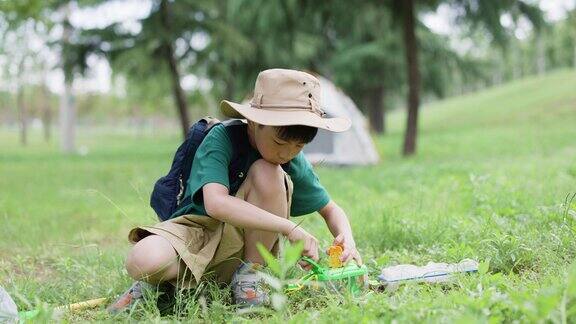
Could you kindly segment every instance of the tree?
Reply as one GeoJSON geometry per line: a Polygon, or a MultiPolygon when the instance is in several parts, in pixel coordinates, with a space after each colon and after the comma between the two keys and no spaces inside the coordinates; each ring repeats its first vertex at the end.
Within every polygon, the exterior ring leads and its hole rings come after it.
{"type": "Polygon", "coordinates": [[[573,33],[572,43],[573,49],[573,66],[576,71],[576,9],[575,9],[571,12],[570,21],[574,23],[572,23],[573,29],[572,27],[573,33]]]}
{"type": "Polygon", "coordinates": [[[16,73],[18,82],[17,89],[18,87],[16,98],[16,106],[18,110],[19,121],[20,131],[20,141],[22,145],[27,145],[27,122],[28,116],[26,104],[24,100],[25,94],[25,84],[23,76],[24,74],[25,56],[22,56],[17,64],[17,68],[16,73]]]}
{"type": "MultiPolygon", "coordinates": [[[[70,26],[66,19],[58,23],[53,23],[53,15],[59,12],[69,10],[70,1],[61,0],[48,0],[44,1],[37,0],[0,2],[0,12],[3,12],[8,22],[9,30],[13,31],[17,31],[29,25],[26,36],[30,36],[39,33],[38,38],[44,41],[44,46],[48,47],[49,40],[47,36],[51,28],[57,26],[64,27],[64,39],[53,42],[53,46],[62,48],[64,50],[66,47],[66,38],[71,32],[70,26]],[[43,32],[36,28],[40,26],[42,27],[43,32]]],[[[63,130],[61,138],[61,146],[65,152],[72,152],[74,149],[74,119],[68,117],[74,115],[68,113],[70,109],[62,109],[60,113],[61,127],[63,130]]],[[[71,67],[66,61],[62,61],[61,66],[66,76],[67,84],[66,88],[70,89],[72,71],[71,67]]],[[[23,109],[19,109],[22,122],[22,137],[25,138],[26,113],[23,109]]],[[[42,67],[41,75],[45,75],[47,69],[51,68],[43,62],[36,62],[38,66],[42,67]]],[[[69,106],[70,99],[65,95],[63,99],[63,105],[69,106]]],[[[34,53],[27,57],[41,60],[39,53],[34,53]]],[[[20,70],[17,75],[22,76],[27,74],[20,70]]],[[[20,45],[30,43],[24,40],[20,45]]],[[[45,118],[50,115],[49,112],[45,114],[45,118]]],[[[16,46],[14,41],[12,46],[16,46]]],[[[22,99],[18,100],[22,103],[22,99]]],[[[19,95],[19,98],[24,98],[19,95]]]]}
{"type": "Polygon", "coordinates": [[[51,138],[52,111],[51,104],[51,97],[50,92],[47,86],[48,80],[44,74],[42,85],[41,87],[42,97],[40,105],[41,105],[41,116],[44,133],[44,138],[45,142],[49,142],[51,138]]]}
{"type": "Polygon", "coordinates": [[[26,99],[27,87],[34,82],[34,78],[41,74],[45,73],[44,63],[39,55],[39,50],[30,46],[32,42],[40,37],[37,32],[37,23],[33,20],[26,20],[14,25],[10,25],[8,30],[2,35],[3,44],[11,44],[0,49],[0,53],[4,58],[7,79],[11,81],[12,89],[15,93],[15,106],[17,110],[20,142],[22,145],[26,145],[28,141],[28,121],[30,113],[30,106],[26,99]]]}
{"type": "Polygon", "coordinates": [[[75,137],[76,111],[74,101],[74,96],[72,90],[73,78],[75,66],[73,61],[68,53],[71,53],[71,41],[73,29],[69,20],[71,12],[71,3],[66,3],[59,9],[62,13],[64,17],[62,24],[63,26],[63,34],[60,42],[61,48],[61,58],[64,74],[64,90],[61,99],[59,116],[60,134],[60,146],[63,152],[67,153],[71,153],[75,152],[75,137]]]}
{"type": "Polygon", "coordinates": [[[223,97],[234,100],[243,100],[245,95],[251,91],[258,72],[265,69],[275,67],[308,68],[297,51],[298,35],[302,30],[302,24],[296,21],[296,16],[299,20],[307,20],[302,16],[303,10],[296,0],[243,0],[233,1],[222,0],[214,2],[218,5],[212,15],[206,22],[206,28],[209,38],[207,46],[198,52],[198,62],[207,77],[214,81],[216,97],[223,97]]]}
{"type": "Polygon", "coordinates": [[[397,39],[384,37],[376,38],[369,37],[370,41],[362,41],[350,39],[344,39],[338,42],[336,51],[330,63],[336,83],[340,85],[354,98],[365,106],[368,114],[371,127],[376,133],[385,133],[385,110],[386,94],[400,90],[403,78],[401,71],[404,63],[399,59],[401,52],[397,39]]]}
{"type": "MultiPolygon", "coordinates": [[[[140,31],[135,33],[123,27],[121,23],[114,23],[102,29],[83,30],[78,40],[74,45],[77,56],[74,64],[83,65],[89,55],[100,55],[106,58],[114,65],[115,60],[124,55],[145,53],[150,62],[139,68],[139,75],[144,75],[149,78],[157,78],[159,73],[166,73],[170,78],[173,97],[181,126],[182,134],[186,137],[190,124],[187,99],[181,85],[182,71],[189,69],[191,65],[195,65],[197,51],[194,47],[192,38],[199,33],[206,33],[210,26],[218,23],[213,21],[211,12],[215,10],[212,1],[175,1],[161,0],[153,3],[150,14],[139,21],[141,27],[140,31]]],[[[108,1],[91,1],[88,6],[101,6],[108,1]]],[[[134,72],[126,69],[127,73],[134,72]]]]}
{"type": "Polygon", "coordinates": [[[371,127],[376,133],[385,133],[385,118],[387,94],[400,91],[403,79],[401,53],[401,41],[394,32],[380,33],[381,30],[394,30],[394,25],[390,12],[374,1],[366,1],[357,3],[351,3],[346,6],[328,8],[329,15],[326,19],[324,32],[327,40],[330,44],[331,56],[328,62],[328,67],[335,82],[346,90],[360,105],[368,114],[371,127]],[[354,9],[358,14],[350,17],[349,12],[354,9]]]}
{"type": "Polygon", "coordinates": [[[399,54],[397,38],[381,39],[379,29],[392,28],[388,14],[376,1],[364,1],[356,3],[340,2],[329,3],[314,1],[304,1],[277,0],[273,1],[251,1],[221,2],[223,16],[220,20],[235,28],[236,35],[233,42],[225,41],[215,38],[207,48],[205,52],[215,54],[207,63],[210,78],[217,80],[230,80],[224,83],[226,97],[241,96],[247,93],[257,72],[263,69],[280,66],[307,70],[327,76],[345,89],[358,102],[365,103],[360,106],[367,108],[373,128],[380,133],[384,128],[383,118],[386,87],[394,89],[400,86],[398,75],[401,64],[394,50],[399,54]],[[357,11],[357,15],[349,15],[352,10],[357,11]]]}
{"type": "MultiPolygon", "coordinates": [[[[377,1],[340,2],[330,3],[314,1],[304,1],[297,4],[293,1],[278,1],[221,1],[219,8],[220,17],[218,21],[225,22],[225,26],[235,26],[232,30],[221,31],[216,35],[210,35],[210,42],[199,56],[199,62],[206,66],[209,76],[226,97],[241,99],[249,91],[256,73],[261,69],[278,66],[284,66],[307,69],[330,77],[359,103],[361,108],[367,112],[373,129],[383,133],[386,97],[402,90],[404,80],[401,41],[390,12],[377,1]],[[299,17],[305,24],[294,23],[293,17],[299,17]],[[356,15],[349,15],[353,10],[356,15]]],[[[427,81],[435,81],[446,75],[443,62],[426,72],[427,81]]],[[[446,46],[440,49],[442,42],[431,41],[428,46],[435,55],[439,50],[448,53],[450,49],[446,46]]],[[[427,82],[433,92],[437,94],[445,91],[441,82],[427,82]]],[[[420,26],[425,35],[433,34],[427,29],[420,26]]]]}
{"type": "Polygon", "coordinates": [[[172,13],[168,0],[160,0],[160,25],[162,29],[163,35],[161,38],[160,50],[169,68],[172,84],[173,93],[177,106],[184,138],[186,138],[187,133],[190,126],[190,120],[188,115],[186,98],[181,85],[181,78],[177,58],[175,57],[174,44],[174,39],[172,39],[172,35],[174,35],[174,29],[172,23],[172,13]]]}
{"type": "Polygon", "coordinates": [[[400,14],[402,18],[402,26],[405,56],[407,67],[408,91],[408,100],[407,98],[408,113],[403,151],[403,155],[410,155],[414,153],[416,148],[417,124],[419,103],[420,81],[420,73],[418,61],[418,47],[415,32],[415,11],[414,0],[397,0],[400,10],[400,14]]]}
{"type": "Polygon", "coordinates": [[[499,45],[505,46],[506,38],[505,30],[500,21],[501,14],[510,13],[516,21],[519,17],[525,17],[531,21],[536,28],[540,27],[543,22],[542,14],[537,6],[528,4],[520,0],[506,1],[493,0],[477,1],[467,0],[425,1],[419,2],[417,7],[415,0],[393,0],[392,7],[401,17],[408,79],[408,95],[407,99],[408,113],[403,149],[403,155],[408,156],[414,154],[416,150],[417,127],[420,98],[420,69],[418,61],[418,42],[415,31],[417,22],[417,11],[425,8],[429,10],[435,8],[442,3],[450,4],[460,14],[459,18],[460,22],[465,22],[475,27],[485,27],[499,45]]]}

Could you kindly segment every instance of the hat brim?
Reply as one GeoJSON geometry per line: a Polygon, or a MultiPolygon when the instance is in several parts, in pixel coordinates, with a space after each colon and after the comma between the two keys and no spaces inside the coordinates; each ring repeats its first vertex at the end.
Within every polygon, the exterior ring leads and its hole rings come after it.
{"type": "Polygon", "coordinates": [[[327,118],[323,118],[319,116],[311,111],[301,110],[284,111],[280,110],[269,110],[254,108],[249,105],[240,104],[225,100],[220,103],[221,112],[226,116],[232,118],[245,118],[259,124],[271,126],[279,126],[302,125],[319,128],[334,132],[342,132],[348,130],[352,123],[349,119],[341,117],[327,118]]]}

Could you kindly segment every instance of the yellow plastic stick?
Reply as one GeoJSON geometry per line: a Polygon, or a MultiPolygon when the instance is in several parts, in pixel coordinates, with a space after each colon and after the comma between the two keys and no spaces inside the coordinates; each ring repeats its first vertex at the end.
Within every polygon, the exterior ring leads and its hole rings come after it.
{"type": "Polygon", "coordinates": [[[65,310],[74,311],[96,307],[104,304],[107,300],[107,298],[96,298],[98,299],[94,299],[80,302],[62,306],[57,307],[55,310],[62,311],[67,311],[65,310]]]}
{"type": "MultiPolygon", "coordinates": [[[[77,311],[89,308],[93,308],[105,304],[108,298],[99,298],[85,301],[61,306],[54,308],[54,315],[58,316],[68,311],[77,311]]],[[[26,320],[31,320],[39,314],[39,309],[28,311],[23,311],[19,312],[19,316],[21,320],[25,321],[26,320]]]]}
{"type": "Polygon", "coordinates": [[[339,268],[343,266],[343,264],[340,258],[342,254],[343,250],[341,246],[335,245],[330,247],[328,251],[329,257],[329,267],[332,268],[339,268]]]}

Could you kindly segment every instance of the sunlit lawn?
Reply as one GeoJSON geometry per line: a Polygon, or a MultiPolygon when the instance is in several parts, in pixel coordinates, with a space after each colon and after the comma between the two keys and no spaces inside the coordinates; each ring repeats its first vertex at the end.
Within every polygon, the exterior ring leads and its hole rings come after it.
{"type": "MultiPolygon", "coordinates": [[[[425,106],[422,116],[417,157],[403,160],[400,156],[404,113],[391,114],[388,134],[376,139],[383,161],[377,166],[362,168],[318,168],[319,177],[333,197],[349,214],[361,252],[375,279],[380,267],[402,263],[453,262],[470,257],[490,266],[488,272],[459,278],[451,285],[407,285],[394,292],[371,292],[357,300],[331,294],[303,292],[291,298],[286,311],[243,315],[237,313],[226,292],[217,295],[203,308],[194,300],[188,300],[183,311],[164,319],[180,321],[195,319],[253,321],[370,321],[463,320],[532,321],[548,318],[555,322],[576,321],[576,200],[566,206],[565,198],[576,191],[576,71],[560,71],[544,77],[529,79],[498,88],[425,106]]],[[[127,232],[134,225],[154,223],[156,217],[147,204],[153,181],[166,171],[180,134],[141,137],[113,131],[89,131],[79,128],[79,144],[89,152],[83,156],[61,156],[55,144],[44,144],[39,133],[32,133],[30,146],[19,147],[16,131],[0,130],[0,282],[13,296],[21,309],[41,308],[121,293],[131,282],[123,269],[123,259],[128,249],[127,232]]],[[[324,248],[330,244],[330,234],[318,215],[305,216],[303,225],[319,237],[324,248]]],[[[101,308],[64,316],[70,320],[113,320],[101,308]]],[[[122,315],[114,319],[161,320],[154,307],[148,305],[130,315],[122,315]]]]}

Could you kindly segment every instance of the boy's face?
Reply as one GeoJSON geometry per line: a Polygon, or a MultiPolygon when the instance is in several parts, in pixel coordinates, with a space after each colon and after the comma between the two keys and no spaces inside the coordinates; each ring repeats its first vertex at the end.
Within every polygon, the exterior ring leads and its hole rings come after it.
{"type": "Polygon", "coordinates": [[[284,164],[296,157],[304,147],[305,143],[293,141],[286,141],[279,138],[275,128],[271,126],[265,126],[256,124],[252,124],[250,128],[251,130],[252,144],[260,153],[264,160],[274,164],[284,164]]]}

